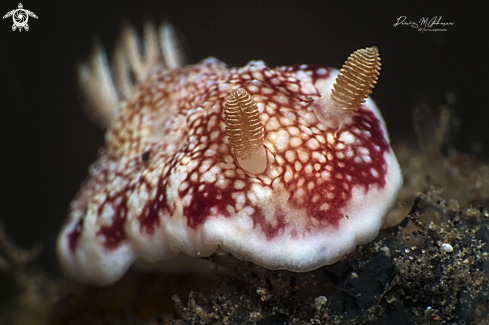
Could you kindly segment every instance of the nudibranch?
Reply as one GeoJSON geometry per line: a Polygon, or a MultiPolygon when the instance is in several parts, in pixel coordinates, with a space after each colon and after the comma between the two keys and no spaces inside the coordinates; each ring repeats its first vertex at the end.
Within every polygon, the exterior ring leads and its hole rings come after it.
{"type": "Polygon", "coordinates": [[[133,29],[126,28],[115,54],[114,65],[110,71],[104,51],[98,46],[89,64],[80,66],[79,74],[82,87],[93,108],[90,114],[107,128],[104,146],[89,171],[89,175],[70,207],[68,216],[58,237],[57,250],[61,265],[68,276],[78,281],[106,286],[118,280],[135,260],[141,259],[150,262],[166,260],[182,252],[195,257],[209,256],[219,248],[237,257],[268,268],[304,272],[335,262],[358,246],[374,239],[402,184],[401,170],[390,146],[386,126],[376,105],[368,96],[377,79],[380,63],[377,49],[373,47],[355,52],[341,70],[310,65],[270,68],[262,61],[252,61],[242,68],[229,68],[216,58],[208,58],[195,65],[185,66],[174,29],[166,24],[157,31],[147,24],[141,50],[133,29]]]}

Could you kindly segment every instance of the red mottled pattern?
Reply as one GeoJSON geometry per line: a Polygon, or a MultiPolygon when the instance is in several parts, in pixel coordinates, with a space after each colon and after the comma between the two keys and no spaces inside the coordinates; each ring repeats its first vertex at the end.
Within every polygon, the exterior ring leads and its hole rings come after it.
{"type": "Polygon", "coordinates": [[[349,117],[350,121],[339,131],[327,129],[318,122],[309,104],[321,95],[314,85],[322,79],[330,78],[329,69],[305,65],[270,69],[261,62],[252,62],[245,67],[228,69],[222,62],[212,59],[190,67],[172,70],[162,68],[152,73],[133,93],[121,107],[106,136],[106,143],[96,163],[91,167],[89,177],[72,205],[69,218],[78,221],[68,235],[71,252],[75,252],[86,214],[96,214],[96,234],[107,249],[115,249],[126,238],[126,222],[138,222],[141,233],[152,235],[166,219],[183,212],[188,227],[197,230],[208,218],[233,217],[242,207],[253,206],[252,217],[255,227],[259,225],[269,240],[279,235],[287,223],[288,208],[305,210],[308,220],[302,223],[304,228],[292,231],[292,236],[304,235],[309,229],[337,226],[339,219],[346,217],[341,211],[348,203],[354,186],[359,186],[366,190],[384,187],[387,168],[383,154],[390,151],[379,121],[371,111],[363,108],[349,117]],[[253,176],[246,175],[235,163],[225,134],[222,115],[224,98],[236,87],[244,87],[252,96],[260,109],[269,161],[264,174],[253,176]],[[281,198],[286,197],[286,205],[276,211],[274,222],[270,222],[250,198],[254,185],[269,188],[281,198]]]}

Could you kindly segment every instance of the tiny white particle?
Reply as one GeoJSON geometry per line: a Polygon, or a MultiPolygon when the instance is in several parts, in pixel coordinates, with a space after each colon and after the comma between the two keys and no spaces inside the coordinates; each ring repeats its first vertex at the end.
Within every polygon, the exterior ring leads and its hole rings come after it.
{"type": "Polygon", "coordinates": [[[367,162],[365,163],[370,163],[371,161],[371,160],[370,156],[366,155],[363,155],[362,157],[363,161],[367,162]]]}
{"type": "Polygon", "coordinates": [[[377,171],[373,168],[371,168],[371,172],[374,177],[378,177],[379,175],[377,171]]]}
{"type": "Polygon", "coordinates": [[[445,250],[447,252],[451,252],[453,251],[453,247],[449,244],[447,243],[443,243],[442,246],[443,250],[445,250]]]}
{"type": "Polygon", "coordinates": [[[342,152],[338,152],[337,151],[336,156],[338,159],[343,159],[345,158],[345,154],[342,152]]]}

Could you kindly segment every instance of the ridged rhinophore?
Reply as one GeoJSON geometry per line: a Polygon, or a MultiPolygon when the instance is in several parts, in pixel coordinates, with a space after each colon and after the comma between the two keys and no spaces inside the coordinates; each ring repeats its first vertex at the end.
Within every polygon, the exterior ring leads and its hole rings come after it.
{"type": "Polygon", "coordinates": [[[257,105],[251,97],[249,93],[241,89],[236,89],[226,99],[224,103],[224,119],[226,127],[226,132],[233,151],[239,158],[245,159],[250,156],[253,152],[259,149],[263,144],[264,133],[259,111],[257,105]]]}
{"type": "Polygon", "coordinates": [[[335,82],[331,97],[334,103],[345,112],[350,113],[358,110],[358,109],[372,91],[378,79],[380,68],[380,59],[377,47],[373,46],[365,49],[360,49],[354,52],[347,60],[343,66],[335,82]]]}

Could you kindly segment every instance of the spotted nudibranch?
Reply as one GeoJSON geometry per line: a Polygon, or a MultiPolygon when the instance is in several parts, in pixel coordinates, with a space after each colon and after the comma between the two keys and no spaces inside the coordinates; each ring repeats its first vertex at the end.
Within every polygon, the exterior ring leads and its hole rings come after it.
{"type": "MultiPolygon", "coordinates": [[[[152,262],[168,259],[182,252],[195,257],[209,256],[219,247],[237,257],[268,268],[304,272],[335,262],[360,244],[368,243],[374,239],[402,183],[399,165],[391,148],[385,124],[378,109],[372,99],[360,100],[353,109],[336,104],[336,113],[330,113],[328,100],[339,70],[310,65],[270,68],[262,61],[252,61],[242,68],[230,68],[213,57],[194,65],[184,66],[175,32],[170,25],[165,25],[158,31],[146,24],[141,56],[134,31],[127,27],[116,51],[115,65],[110,72],[103,50],[98,46],[89,64],[80,66],[80,81],[89,101],[94,104],[91,113],[103,125],[108,127],[104,146],[89,171],[89,175],[70,207],[69,214],[58,237],[57,250],[61,265],[68,276],[82,282],[107,285],[117,281],[137,258],[152,262]]],[[[360,78],[359,86],[366,98],[376,78],[377,70],[365,88],[360,78]]]]}

